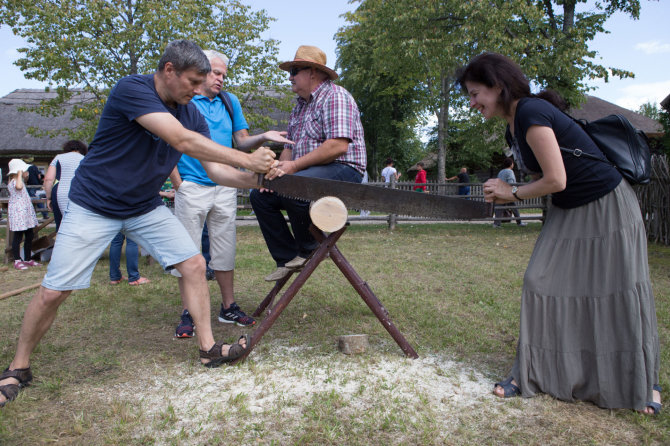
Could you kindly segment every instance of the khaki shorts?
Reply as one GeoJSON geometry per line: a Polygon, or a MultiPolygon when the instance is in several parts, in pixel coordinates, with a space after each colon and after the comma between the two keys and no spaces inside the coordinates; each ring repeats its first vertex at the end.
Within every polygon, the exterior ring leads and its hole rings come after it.
{"type": "MultiPolygon", "coordinates": [[[[184,181],[177,190],[175,198],[175,214],[186,229],[196,246],[200,247],[203,227],[206,220],[209,234],[211,260],[209,264],[210,268],[216,271],[230,271],[235,269],[236,233],[237,190],[238,189],[224,186],[204,186],[188,181],[184,181]]],[[[173,275],[178,275],[174,269],[173,275]]]]}

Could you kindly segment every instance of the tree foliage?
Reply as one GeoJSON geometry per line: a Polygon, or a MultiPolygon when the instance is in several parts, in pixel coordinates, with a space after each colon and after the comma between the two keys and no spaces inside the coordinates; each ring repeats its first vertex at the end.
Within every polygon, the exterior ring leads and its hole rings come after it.
{"type": "MultiPolygon", "coordinates": [[[[563,0],[554,2],[547,0],[425,0],[421,2],[410,0],[362,0],[356,11],[346,16],[348,23],[338,34],[340,49],[338,62],[343,72],[342,83],[372,93],[365,101],[383,114],[390,115],[397,104],[383,99],[396,97],[414,106],[397,126],[413,129],[415,116],[427,113],[435,116],[437,122],[434,141],[438,155],[438,179],[442,180],[447,165],[454,167],[465,164],[472,168],[484,167],[492,152],[499,151],[504,145],[500,123],[484,123],[480,116],[467,112],[467,102],[454,84],[456,70],[475,55],[485,51],[499,52],[517,61],[537,89],[548,88],[556,90],[572,105],[580,104],[587,89],[585,79],[634,76],[628,71],[595,63],[596,53],[588,49],[588,42],[604,30],[605,20],[616,11],[622,11],[637,19],[639,12],[639,0],[616,0],[597,2],[590,11],[577,12],[577,6],[587,0],[563,0]],[[385,85],[383,90],[373,87],[380,76],[396,84],[385,85]]],[[[363,106],[363,114],[369,111],[363,106]]]]}
{"type": "Polygon", "coordinates": [[[277,66],[277,42],[271,39],[261,40],[260,35],[271,21],[264,10],[256,11],[236,0],[0,0],[0,24],[10,26],[15,34],[26,39],[28,47],[18,49],[22,55],[16,63],[27,78],[49,83],[58,95],[33,110],[48,117],[70,112],[72,119],[81,119],[84,124],[73,130],[64,130],[72,137],[90,140],[111,87],[124,75],[153,72],[167,43],[182,38],[193,40],[203,48],[217,50],[230,57],[227,89],[240,97],[251,127],[264,127],[272,123],[260,114],[268,107],[289,108],[286,94],[272,95],[259,94],[261,87],[278,86],[285,77],[277,66]],[[83,89],[91,98],[68,109],[67,103],[76,93],[75,89],[83,89]]]}

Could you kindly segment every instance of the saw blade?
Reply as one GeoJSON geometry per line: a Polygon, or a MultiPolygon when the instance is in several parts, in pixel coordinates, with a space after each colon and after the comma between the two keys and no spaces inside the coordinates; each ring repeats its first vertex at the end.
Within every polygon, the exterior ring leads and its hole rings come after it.
{"type": "Polygon", "coordinates": [[[347,209],[368,210],[405,216],[415,216],[433,218],[462,220],[484,218],[492,216],[492,206],[483,201],[465,198],[400,190],[370,185],[286,174],[272,180],[262,179],[262,187],[269,189],[284,197],[309,201],[314,201],[325,196],[335,196],[342,200],[347,209]]]}

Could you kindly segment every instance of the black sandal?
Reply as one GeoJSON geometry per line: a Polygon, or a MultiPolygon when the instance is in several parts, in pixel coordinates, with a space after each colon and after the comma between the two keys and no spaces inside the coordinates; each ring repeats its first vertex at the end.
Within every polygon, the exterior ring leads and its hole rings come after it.
{"type": "Polygon", "coordinates": [[[231,362],[241,357],[246,351],[250,342],[247,334],[241,336],[235,344],[230,345],[230,347],[227,356],[223,356],[221,353],[222,345],[228,345],[222,342],[216,343],[214,345],[209,351],[199,350],[200,358],[203,359],[210,359],[208,363],[203,363],[204,366],[210,368],[218,367],[222,364],[231,362]],[[238,342],[244,338],[246,344],[244,347],[238,342]]]}
{"type": "Polygon", "coordinates": [[[3,373],[0,376],[0,381],[9,378],[14,378],[20,382],[17,384],[6,384],[0,386],[0,393],[5,396],[6,400],[0,403],[0,407],[3,407],[6,403],[15,399],[18,395],[20,389],[29,385],[33,378],[30,368],[29,366],[28,368],[9,370],[9,368],[5,369],[3,373]]]}
{"type": "Polygon", "coordinates": [[[504,392],[502,398],[507,398],[519,396],[521,395],[521,391],[519,387],[512,383],[513,377],[509,377],[509,378],[503,381],[494,384],[494,395],[495,393],[495,388],[498,387],[502,388],[504,392]]]}
{"type": "MultiPolygon", "coordinates": [[[[663,404],[653,401],[645,403],[647,404],[645,405],[653,410],[653,415],[659,415],[663,404]]],[[[659,395],[662,391],[662,389],[660,385],[656,384],[657,385],[653,385],[653,390],[659,391],[659,395]]]]}

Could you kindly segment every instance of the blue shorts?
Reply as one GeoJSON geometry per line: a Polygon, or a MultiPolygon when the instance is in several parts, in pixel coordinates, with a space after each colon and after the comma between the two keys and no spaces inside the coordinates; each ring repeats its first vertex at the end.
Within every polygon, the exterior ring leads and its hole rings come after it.
{"type": "Polygon", "coordinates": [[[41,286],[52,290],[63,291],[88,288],[95,265],[118,232],[122,232],[143,248],[166,269],[199,254],[199,250],[195,245],[183,226],[167,207],[159,206],[146,214],[126,219],[113,219],[88,210],[70,201],[59,229],[51,259],[41,286]]]}

